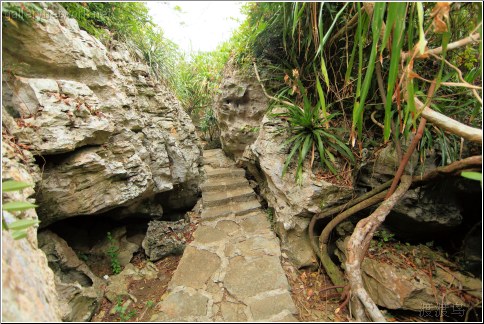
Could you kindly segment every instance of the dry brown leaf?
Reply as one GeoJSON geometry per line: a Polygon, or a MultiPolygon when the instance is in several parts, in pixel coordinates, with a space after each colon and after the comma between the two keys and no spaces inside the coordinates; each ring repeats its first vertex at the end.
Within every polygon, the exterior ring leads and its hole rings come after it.
{"type": "Polygon", "coordinates": [[[410,79],[417,78],[421,78],[419,77],[421,76],[416,73],[412,71],[409,71],[407,75],[407,78],[410,79]]]}
{"type": "Polygon", "coordinates": [[[437,2],[431,14],[431,16],[434,20],[433,21],[434,32],[437,33],[441,33],[446,32],[448,31],[448,27],[446,22],[450,21],[449,20],[450,4],[453,2],[437,2]]]}

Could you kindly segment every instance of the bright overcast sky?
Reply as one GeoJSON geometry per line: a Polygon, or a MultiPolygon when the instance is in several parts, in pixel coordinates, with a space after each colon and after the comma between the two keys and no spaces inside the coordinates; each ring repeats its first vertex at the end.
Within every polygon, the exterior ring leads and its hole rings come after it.
{"type": "Polygon", "coordinates": [[[166,37],[180,46],[186,52],[195,51],[212,51],[222,42],[229,39],[233,31],[244,21],[244,16],[239,12],[244,2],[226,1],[170,1],[156,2],[148,1],[147,5],[154,20],[154,22],[162,28],[166,37]]]}

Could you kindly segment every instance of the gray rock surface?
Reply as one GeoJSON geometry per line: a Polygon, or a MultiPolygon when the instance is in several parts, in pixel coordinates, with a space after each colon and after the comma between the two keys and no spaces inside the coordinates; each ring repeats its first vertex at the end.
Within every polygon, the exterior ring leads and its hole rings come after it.
{"type": "Polygon", "coordinates": [[[67,17],[65,10],[57,4],[49,4],[45,23],[19,24],[19,28],[5,27],[2,37],[4,68],[13,71],[3,79],[3,106],[10,117],[2,121],[19,142],[30,147],[34,153],[45,158],[43,181],[39,182],[39,213],[43,226],[62,219],[78,215],[99,214],[121,206],[124,213],[140,214],[138,207],[150,217],[160,216],[164,208],[178,209],[189,208],[195,204],[199,191],[201,152],[194,125],[172,93],[164,84],[151,77],[148,67],[129,46],[113,41],[110,50],[89,34],[79,29],[76,21],[67,17]],[[146,210],[145,200],[153,207],[146,210]]]}
{"type": "MultiPolygon", "coordinates": [[[[270,225],[264,214],[259,208],[224,212],[212,213],[209,218],[203,216],[205,211],[214,207],[206,206],[205,198],[207,193],[223,193],[236,199],[235,193],[239,187],[250,187],[242,169],[232,168],[212,168],[219,153],[211,151],[204,151],[205,168],[207,179],[202,191],[203,210],[201,222],[193,235],[194,239],[187,247],[161,301],[157,306],[159,312],[152,316],[151,321],[269,321],[296,320],[293,315],[298,313],[290,295],[288,282],[281,264],[281,253],[278,239],[270,229],[270,225]],[[216,187],[206,183],[226,182],[229,179],[237,179],[239,184],[236,188],[216,187]]],[[[217,207],[242,205],[240,201],[228,201],[223,196],[217,200],[210,200],[217,207]]]]}
{"type": "Polygon", "coordinates": [[[142,243],[142,246],[146,254],[151,261],[157,261],[168,255],[178,255],[182,254],[185,248],[186,242],[184,235],[185,232],[188,228],[187,223],[183,220],[174,222],[162,221],[158,221],[154,220],[149,222],[148,229],[142,243]]]}
{"type": "MultiPolygon", "coordinates": [[[[26,322],[61,322],[60,306],[58,301],[53,272],[49,267],[45,254],[38,248],[37,229],[31,226],[27,231],[27,237],[19,240],[14,240],[10,232],[2,229],[2,263],[1,267],[2,275],[2,302],[1,307],[2,321],[9,322],[21,321],[26,322]]],[[[21,181],[32,184],[40,178],[40,171],[33,162],[33,158],[30,152],[17,147],[6,137],[2,137],[2,181],[7,180],[21,181]]],[[[3,194],[2,202],[13,201],[35,201],[31,197],[34,193],[33,188],[27,188],[20,191],[12,192],[3,194]]],[[[19,219],[37,219],[37,214],[33,208],[20,213],[13,212],[7,217],[7,212],[1,211],[7,222],[19,219]]]]}
{"type": "Polygon", "coordinates": [[[102,281],[92,273],[88,266],[78,258],[75,252],[69,247],[65,241],[53,232],[47,230],[39,233],[39,246],[46,255],[49,263],[49,267],[54,271],[56,287],[60,302],[63,321],[89,321],[97,310],[103,296],[103,291],[101,287],[102,281]]]}
{"type": "MultiPolygon", "coordinates": [[[[383,257],[366,257],[361,264],[363,283],[373,301],[378,305],[390,309],[400,309],[417,311],[428,310],[439,310],[443,302],[445,308],[453,305],[466,308],[468,305],[465,299],[454,292],[460,289],[467,289],[469,293],[481,299],[482,284],[480,280],[449,269],[456,267],[447,260],[423,245],[401,247],[401,256],[393,253],[380,253],[383,257]],[[406,254],[416,256],[417,267],[410,266],[402,256],[406,254]],[[435,269],[431,277],[427,274],[428,266],[422,266],[424,262],[431,260],[435,269]],[[442,296],[436,301],[435,294],[435,289],[448,291],[442,301],[442,296]],[[449,290],[450,286],[460,288],[453,291],[449,290]]],[[[337,256],[343,261],[345,248],[342,240],[337,240],[338,250],[337,256]]]]}
{"type": "Polygon", "coordinates": [[[127,236],[127,231],[125,225],[114,229],[109,232],[111,236],[112,242],[107,237],[107,236],[90,248],[85,254],[96,256],[102,258],[106,258],[108,255],[107,251],[113,246],[117,248],[117,255],[119,263],[123,267],[129,264],[134,254],[140,249],[140,245],[128,241],[127,236]]]}
{"type": "Polygon", "coordinates": [[[257,137],[260,122],[268,108],[268,100],[265,96],[260,85],[254,76],[250,76],[236,69],[233,64],[229,62],[226,66],[224,72],[223,80],[220,86],[220,91],[215,100],[214,110],[218,123],[222,148],[228,155],[236,160],[242,156],[246,146],[254,142],[257,137]]]}
{"type": "Polygon", "coordinates": [[[158,270],[156,266],[151,262],[147,262],[141,269],[136,267],[132,264],[128,264],[119,274],[111,276],[107,279],[107,282],[105,292],[105,296],[108,300],[114,304],[116,304],[119,298],[128,297],[135,301],[137,299],[129,293],[129,286],[132,281],[147,280],[154,279],[158,277],[158,270]]]}
{"type": "MultiPolygon", "coordinates": [[[[385,224],[395,231],[402,237],[412,240],[419,239],[426,239],[430,240],[449,233],[463,222],[463,217],[458,196],[465,196],[465,189],[460,188],[459,181],[449,177],[441,181],[435,181],[430,185],[408,190],[404,197],[399,201],[388,216],[385,224]]],[[[382,149],[375,153],[375,157],[362,163],[355,172],[357,187],[373,188],[393,178],[399,166],[399,161],[393,144],[390,143],[382,149]]],[[[426,173],[436,168],[435,153],[427,156],[423,165],[419,163],[419,157],[416,151],[412,156],[405,170],[405,174],[421,175],[424,168],[426,173]]],[[[402,139],[401,147],[404,153],[411,140],[411,136],[405,143],[402,139]]]]}

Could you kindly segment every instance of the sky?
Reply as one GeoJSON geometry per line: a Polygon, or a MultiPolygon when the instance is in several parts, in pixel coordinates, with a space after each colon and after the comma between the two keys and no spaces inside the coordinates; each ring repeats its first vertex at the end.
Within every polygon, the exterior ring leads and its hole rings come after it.
{"type": "Polygon", "coordinates": [[[217,45],[230,38],[232,32],[244,21],[244,15],[239,12],[244,2],[228,1],[156,1],[157,2],[148,1],[147,5],[156,24],[161,27],[164,32],[165,37],[175,42],[183,50],[188,53],[191,51],[211,51],[216,49],[217,45]]]}

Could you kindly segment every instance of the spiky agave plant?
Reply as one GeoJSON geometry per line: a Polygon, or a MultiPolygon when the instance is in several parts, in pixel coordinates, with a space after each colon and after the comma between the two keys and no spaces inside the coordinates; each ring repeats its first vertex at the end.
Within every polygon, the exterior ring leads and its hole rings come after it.
{"type": "Polygon", "coordinates": [[[345,158],[355,164],[355,159],[351,151],[338,136],[334,134],[329,126],[329,121],[338,114],[331,114],[324,116],[322,108],[322,102],[320,99],[316,105],[312,105],[303,88],[300,87],[303,100],[303,107],[292,105],[286,105],[284,112],[273,115],[284,119],[289,123],[291,135],[283,144],[284,147],[291,146],[284,165],[282,175],[284,176],[293,157],[297,159],[297,166],[295,178],[297,183],[301,186],[302,182],[303,163],[311,151],[310,167],[312,168],[314,162],[316,150],[319,153],[320,161],[322,167],[327,169],[337,176],[338,173],[335,164],[335,157],[331,150],[337,151],[345,158]]]}

